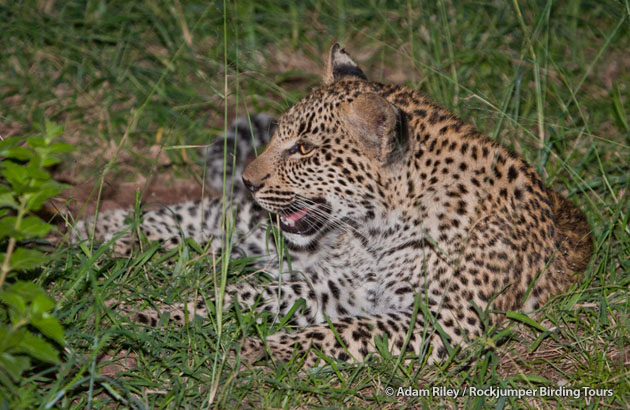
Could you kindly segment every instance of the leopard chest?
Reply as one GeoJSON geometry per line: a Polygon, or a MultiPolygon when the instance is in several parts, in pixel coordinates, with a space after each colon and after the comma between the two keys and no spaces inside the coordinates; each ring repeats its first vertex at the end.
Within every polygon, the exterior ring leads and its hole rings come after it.
{"type": "Polygon", "coordinates": [[[319,300],[326,300],[320,307],[328,316],[333,317],[348,315],[380,314],[395,310],[404,310],[413,305],[414,296],[425,281],[425,275],[427,257],[423,255],[428,249],[419,232],[412,232],[402,229],[393,235],[386,231],[377,231],[375,229],[341,234],[320,247],[317,262],[312,268],[309,277],[313,284],[315,291],[319,293],[319,300]]]}

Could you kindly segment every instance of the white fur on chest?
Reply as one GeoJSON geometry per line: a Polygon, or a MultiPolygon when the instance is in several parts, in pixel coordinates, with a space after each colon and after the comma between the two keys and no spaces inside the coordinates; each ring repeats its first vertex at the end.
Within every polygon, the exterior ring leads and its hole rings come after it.
{"type": "MultiPolygon", "coordinates": [[[[327,292],[337,296],[335,302],[343,307],[342,312],[355,315],[381,314],[394,310],[401,310],[413,305],[413,298],[420,284],[425,282],[425,264],[423,235],[420,227],[403,229],[396,214],[389,218],[368,224],[355,230],[328,235],[319,245],[318,251],[310,256],[311,270],[317,274],[312,276],[314,289],[320,292],[327,292]]],[[[335,317],[339,312],[335,305],[327,304],[324,312],[329,316],[335,317]]]]}

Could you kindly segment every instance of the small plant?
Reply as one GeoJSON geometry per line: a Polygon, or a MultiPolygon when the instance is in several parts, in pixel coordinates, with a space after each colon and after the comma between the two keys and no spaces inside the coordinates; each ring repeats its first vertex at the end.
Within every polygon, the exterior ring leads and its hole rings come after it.
{"type": "MultiPolygon", "coordinates": [[[[31,359],[54,364],[60,362],[58,346],[64,346],[64,334],[60,323],[51,314],[55,304],[40,285],[32,281],[20,280],[20,273],[41,267],[48,259],[41,251],[27,247],[30,240],[45,237],[53,227],[32,213],[41,208],[48,199],[58,194],[65,186],[53,180],[45,168],[60,162],[56,155],[73,149],[70,145],[54,141],[62,132],[62,127],[46,121],[43,136],[33,136],[26,139],[14,137],[0,141],[0,250],[0,327],[0,397],[5,396],[6,390],[14,393],[24,372],[32,367],[31,359]]],[[[0,401],[0,407],[7,404],[0,401]]]]}

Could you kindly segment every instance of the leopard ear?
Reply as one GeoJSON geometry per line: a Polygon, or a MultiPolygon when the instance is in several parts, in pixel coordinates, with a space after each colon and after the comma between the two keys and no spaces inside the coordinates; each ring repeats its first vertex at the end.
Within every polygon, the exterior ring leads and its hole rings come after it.
{"type": "Polygon", "coordinates": [[[342,79],[368,80],[366,76],[358,66],[338,43],[334,43],[330,50],[326,69],[324,75],[324,84],[329,85],[342,79]]]}
{"type": "Polygon", "coordinates": [[[347,128],[364,146],[367,152],[378,161],[385,164],[391,163],[402,153],[406,139],[406,127],[403,114],[384,98],[374,93],[365,93],[360,95],[355,99],[340,106],[341,116],[347,128]]]}

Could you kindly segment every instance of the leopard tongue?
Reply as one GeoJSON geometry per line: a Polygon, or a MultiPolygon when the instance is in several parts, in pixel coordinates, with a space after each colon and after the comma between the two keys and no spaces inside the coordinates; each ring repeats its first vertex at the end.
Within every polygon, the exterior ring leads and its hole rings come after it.
{"type": "Polygon", "coordinates": [[[306,208],[304,208],[297,211],[297,212],[285,215],[281,215],[281,220],[282,218],[283,223],[291,227],[294,227],[297,221],[304,217],[307,213],[308,212],[306,208]]]}

